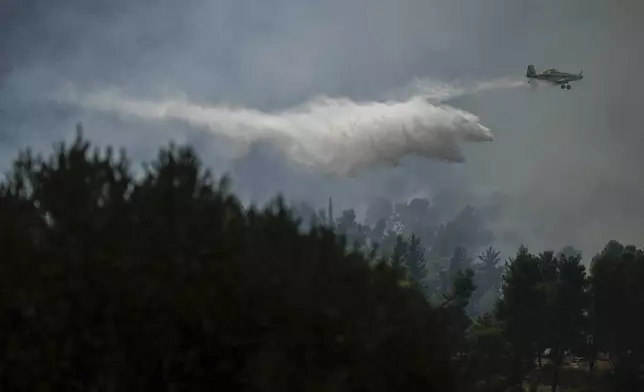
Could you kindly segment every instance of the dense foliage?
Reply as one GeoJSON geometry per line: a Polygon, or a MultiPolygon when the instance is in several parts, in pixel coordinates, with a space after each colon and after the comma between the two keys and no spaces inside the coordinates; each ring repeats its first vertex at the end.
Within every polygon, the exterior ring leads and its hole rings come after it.
{"type": "Polygon", "coordinates": [[[11,391],[195,391],[215,389],[253,391],[500,391],[520,385],[550,384],[554,392],[562,382],[568,358],[581,357],[588,365],[588,378],[600,381],[596,364],[607,359],[609,385],[616,391],[642,390],[644,352],[644,250],[611,241],[585,268],[581,255],[572,248],[535,254],[523,246],[503,264],[484,222],[491,212],[470,207],[446,213],[439,197],[395,204],[381,198],[370,205],[364,223],[358,223],[353,209],[335,216],[331,199],[325,211],[303,203],[287,208],[279,197],[264,208],[244,208],[230,191],[226,177],[215,182],[190,148],[171,145],[137,176],[124,152],[116,159],[111,149],[94,152],[80,134],[71,146],[60,144],[48,159],[23,151],[0,187],[0,385],[11,391]]]}
{"type": "Polygon", "coordinates": [[[262,210],[245,210],[227,189],[225,180],[216,185],[190,149],[172,147],[162,151],[140,179],[135,179],[125,156],[115,160],[111,152],[91,154],[89,143],[79,137],[70,147],[60,146],[47,161],[24,152],[15,163],[12,173],[0,187],[0,241],[2,248],[0,267],[0,384],[3,390],[20,391],[168,391],[231,390],[264,391],[448,390],[456,386],[441,312],[429,305],[418,290],[407,287],[399,270],[346,250],[344,244],[328,229],[318,228],[306,234],[299,233],[296,221],[279,200],[262,210]]]}

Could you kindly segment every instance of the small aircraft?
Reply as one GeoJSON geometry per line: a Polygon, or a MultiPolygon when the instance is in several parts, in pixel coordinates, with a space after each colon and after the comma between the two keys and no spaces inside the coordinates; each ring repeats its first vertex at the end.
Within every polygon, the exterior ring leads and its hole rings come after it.
{"type": "Polygon", "coordinates": [[[539,80],[546,81],[553,84],[562,86],[561,89],[571,89],[569,82],[576,81],[583,79],[583,68],[578,74],[574,74],[563,72],[561,72],[554,68],[547,69],[541,73],[536,73],[534,66],[530,64],[527,69],[526,77],[529,77],[528,84],[533,80],[539,80]]]}

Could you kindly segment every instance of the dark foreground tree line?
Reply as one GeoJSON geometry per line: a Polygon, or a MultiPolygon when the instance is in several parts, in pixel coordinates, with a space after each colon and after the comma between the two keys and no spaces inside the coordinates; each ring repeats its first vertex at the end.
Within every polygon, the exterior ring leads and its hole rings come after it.
{"type": "Polygon", "coordinates": [[[303,233],[295,214],[279,198],[264,208],[244,208],[229,188],[227,178],[215,181],[190,148],[170,145],[137,177],[123,151],[117,159],[110,148],[101,154],[80,136],[70,145],[61,144],[47,159],[22,151],[0,188],[0,386],[11,391],[196,391],[215,389],[249,391],[501,391],[521,384],[534,385],[535,369],[549,369],[547,382],[556,389],[566,357],[584,357],[592,374],[598,357],[609,359],[608,385],[618,391],[641,391],[644,360],[644,251],[612,241],[592,261],[587,271],[575,252],[531,254],[524,246],[501,267],[498,251],[487,249],[472,269],[465,248],[457,245],[449,251],[419,246],[419,237],[396,234],[387,250],[351,248],[338,228],[315,222],[303,233]],[[480,284],[498,287],[500,294],[489,311],[472,316],[468,308],[480,284]],[[427,284],[427,258],[437,252],[464,260],[438,272],[438,284],[427,284]]]}

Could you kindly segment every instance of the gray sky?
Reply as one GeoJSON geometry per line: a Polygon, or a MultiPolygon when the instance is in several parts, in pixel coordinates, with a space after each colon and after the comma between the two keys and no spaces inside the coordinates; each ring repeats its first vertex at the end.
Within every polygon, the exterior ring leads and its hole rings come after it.
{"type": "Polygon", "coordinates": [[[136,159],[148,159],[170,139],[195,144],[208,163],[216,168],[228,167],[225,142],[180,122],[154,123],[98,113],[44,101],[42,97],[68,81],[85,90],[115,86],[134,96],[157,97],[180,91],[194,101],[209,104],[227,104],[273,111],[296,105],[318,95],[341,96],[357,100],[375,99],[418,78],[428,77],[446,82],[462,79],[488,80],[496,77],[523,76],[530,62],[538,69],[553,67],[574,72],[583,67],[586,78],[567,92],[551,87],[488,92],[455,100],[452,104],[476,114],[496,134],[495,142],[464,146],[466,162],[457,165],[409,158],[402,167],[372,170],[350,181],[312,174],[290,165],[275,152],[259,148],[235,165],[237,187],[249,198],[263,200],[281,189],[289,196],[322,202],[331,194],[339,208],[358,207],[371,197],[407,198],[450,187],[476,193],[499,191],[512,195],[499,231],[509,231],[508,243],[524,242],[536,249],[572,244],[591,254],[612,238],[641,245],[644,184],[636,180],[644,161],[639,152],[644,139],[640,116],[643,81],[637,77],[644,65],[642,6],[637,1],[573,0],[566,1],[462,0],[330,0],[326,1],[294,0],[253,1],[243,0],[140,1],[52,0],[0,0],[0,163],[4,168],[27,144],[42,149],[73,134],[75,122],[83,120],[88,136],[100,144],[125,145],[136,159]]]}

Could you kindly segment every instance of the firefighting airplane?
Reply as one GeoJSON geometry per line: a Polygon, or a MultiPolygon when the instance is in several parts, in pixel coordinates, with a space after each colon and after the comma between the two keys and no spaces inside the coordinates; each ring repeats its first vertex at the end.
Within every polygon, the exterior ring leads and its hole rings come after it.
{"type": "Polygon", "coordinates": [[[569,82],[576,81],[583,79],[583,68],[578,74],[574,74],[563,72],[561,72],[554,68],[547,69],[541,73],[536,73],[534,66],[530,64],[527,69],[526,77],[529,77],[528,84],[533,80],[539,80],[546,81],[553,84],[562,86],[561,89],[571,89],[569,82]]]}

